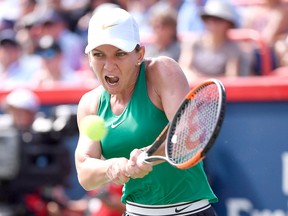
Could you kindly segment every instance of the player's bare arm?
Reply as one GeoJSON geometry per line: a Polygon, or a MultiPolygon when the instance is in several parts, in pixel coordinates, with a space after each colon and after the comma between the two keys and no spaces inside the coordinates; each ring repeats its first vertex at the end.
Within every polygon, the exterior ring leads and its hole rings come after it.
{"type": "MultiPolygon", "coordinates": [[[[101,149],[100,142],[91,140],[85,136],[80,131],[79,136],[77,147],[75,153],[75,159],[76,167],[78,175],[78,179],[81,185],[87,190],[92,190],[100,187],[110,182],[113,182],[117,184],[122,184],[129,180],[121,171],[127,162],[127,159],[121,158],[106,160],[105,161],[101,159],[101,149]]],[[[81,99],[79,103],[77,117],[78,126],[79,125],[83,117],[90,114],[95,115],[97,112],[98,103],[100,95],[102,90],[100,86],[98,88],[91,91],[85,94],[81,99]]]]}
{"type": "MultiPolygon", "coordinates": [[[[169,121],[170,121],[176,112],[179,106],[186,95],[189,91],[189,85],[187,80],[182,70],[176,61],[170,58],[166,57],[159,57],[150,62],[147,68],[147,72],[148,76],[147,79],[148,93],[151,100],[158,108],[164,111],[169,121]]],[[[159,149],[164,155],[164,148],[159,149]]]]}
{"type": "MultiPolygon", "coordinates": [[[[173,116],[176,112],[183,99],[186,95],[189,90],[189,85],[185,76],[183,72],[176,62],[170,58],[164,57],[158,57],[152,61],[148,60],[146,64],[147,72],[147,84],[148,94],[152,102],[155,106],[164,111],[169,121],[171,120],[173,116]]],[[[134,178],[140,178],[148,174],[152,170],[152,166],[164,161],[158,161],[152,164],[139,163],[138,157],[142,152],[147,150],[149,146],[142,149],[136,149],[130,153],[130,160],[127,169],[130,176],[134,178]]],[[[164,155],[166,151],[163,144],[157,151],[156,153],[160,155],[164,155]]]]}

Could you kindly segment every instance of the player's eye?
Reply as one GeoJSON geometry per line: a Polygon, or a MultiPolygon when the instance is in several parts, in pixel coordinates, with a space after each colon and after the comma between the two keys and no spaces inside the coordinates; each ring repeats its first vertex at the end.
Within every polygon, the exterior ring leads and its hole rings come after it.
{"type": "Polygon", "coordinates": [[[127,53],[122,51],[118,52],[117,51],[116,56],[118,56],[119,57],[127,55],[127,53]]]}
{"type": "Polygon", "coordinates": [[[92,53],[93,57],[103,57],[105,55],[103,53],[99,52],[95,51],[97,52],[94,52],[92,53]]]}

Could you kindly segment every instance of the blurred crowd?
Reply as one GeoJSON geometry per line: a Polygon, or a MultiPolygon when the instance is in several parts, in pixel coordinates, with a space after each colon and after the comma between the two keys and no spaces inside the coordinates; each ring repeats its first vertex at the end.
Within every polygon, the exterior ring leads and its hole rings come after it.
{"type": "MultiPolygon", "coordinates": [[[[0,89],[13,89],[20,86],[32,88],[45,87],[50,88],[60,83],[64,85],[95,85],[97,81],[89,66],[84,50],[86,45],[88,22],[93,13],[113,7],[121,7],[132,13],[139,25],[142,43],[146,48],[146,58],[162,55],[168,56],[179,62],[190,82],[199,77],[224,77],[255,76],[288,74],[288,0],[255,0],[251,1],[229,0],[66,0],[0,0],[0,89]]],[[[81,200],[70,200],[58,188],[54,189],[64,196],[60,203],[55,201],[49,203],[49,215],[65,215],[60,210],[64,205],[68,215],[121,215],[124,209],[124,205],[120,202],[121,186],[110,185],[100,191],[89,192],[81,200]]],[[[32,124],[35,112],[39,109],[39,101],[30,96],[29,108],[20,98],[25,99],[25,95],[14,98],[10,95],[7,100],[9,107],[6,111],[15,117],[15,124],[23,124],[26,112],[28,124],[32,124]],[[23,107],[17,107],[22,102],[23,107]]]]}
{"type": "Polygon", "coordinates": [[[84,47],[86,46],[88,21],[92,14],[100,10],[104,10],[110,7],[121,7],[132,13],[140,27],[141,39],[146,48],[146,58],[153,57],[160,55],[166,55],[179,61],[189,80],[196,76],[244,76],[263,75],[263,65],[266,65],[271,73],[277,69],[287,67],[287,48],[288,12],[287,1],[281,0],[259,0],[255,1],[223,0],[126,0],[0,0],[0,74],[1,88],[10,88],[16,85],[43,86],[50,86],[60,81],[63,84],[84,85],[95,82],[94,75],[91,71],[84,52],[84,47]],[[251,37],[251,32],[244,31],[248,29],[254,31],[251,37]],[[229,34],[232,30],[233,34],[229,34]]]}

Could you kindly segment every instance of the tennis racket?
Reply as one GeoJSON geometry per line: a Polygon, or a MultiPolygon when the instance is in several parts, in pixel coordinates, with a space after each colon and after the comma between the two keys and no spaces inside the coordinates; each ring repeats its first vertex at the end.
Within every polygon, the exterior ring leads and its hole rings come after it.
{"type": "Polygon", "coordinates": [[[183,101],[173,118],[163,130],[148,150],[142,153],[139,157],[140,162],[145,162],[147,163],[159,160],[164,160],[168,162],[172,165],[180,169],[186,169],[191,167],[203,160],[213,145],[220,131],[224,117],[226,102],[226,94],[224,86],[219,80],[213,79],[209,79],[191,89],[183,101]],[[165,140],[165,156],[153,155],[165,140]]]}

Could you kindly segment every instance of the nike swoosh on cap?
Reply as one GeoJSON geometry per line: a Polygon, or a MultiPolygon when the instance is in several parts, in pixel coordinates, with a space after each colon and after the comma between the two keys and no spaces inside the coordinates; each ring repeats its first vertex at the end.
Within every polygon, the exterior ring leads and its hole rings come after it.
{"type": "Polygon", "coordinates": [[[102,26],[102,30],[105,30],[114,26],[119,25],[117,24],[113,24],[107,25],[103,24],[102,26]]]}

